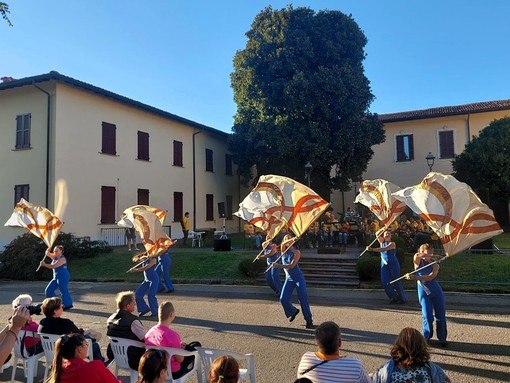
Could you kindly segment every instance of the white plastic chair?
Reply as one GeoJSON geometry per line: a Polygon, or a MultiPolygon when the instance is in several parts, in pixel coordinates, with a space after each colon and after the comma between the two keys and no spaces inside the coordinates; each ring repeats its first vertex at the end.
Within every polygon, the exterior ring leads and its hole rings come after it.
{"type": "Polygon", "coordinates": [[[145,343],[133,340],[107,336],[110,340],[110,345],[114,356],[115,370],[115,374],[118,378],[118,371],[123,370],[128,371],[130,375],[130,382],[135,383],[138,378],[138,371],[132,369],[129,365],[127,353],[127,349],[131,346],[141,348],[145,348],[145,343]]]}
{"type": "Polygon", "coordinates": [[[192,239],[192,247],[203,247],[203,241],[202,234],[197,232],[191,231],[190,230],[187,237],[192,239]]]}
{"type": "Polygon", "coordinates": [[[255,359],[253,353],[245,354],[241,354],[236,352],[224,350],[207,348],[201,347],[196,347],[197,350],[200,356],[204,375],[206,382],[207,380],[210,367],[214,360],[219,357],[225,355],[229,355],[233,357],[241,364],[246,363],[246,368],[240,368],[240,381],[244,381],[248,375],[249,377],[250,383],[255,383],[255,359]]]}
{"type": "Polygon", "coordinates": [[[27,379],[27,383],[33,383],[34,378],[37,374],[38,362],[40,358],[44,356],[44,352],[41,352],[28,357],[28,352],[24,346],[22,351],[22,344],[24,336],[34,337],[38,337],[37,333],[31,331],[21,330],[18,334],[16,342],[14,346],[13,368],[11,378],[11,383],[15,381],[14,380],[16,373],[18,361],[21,360],[23,363],[24,374],[27,379]]]}
{"type": "MultiPolygon", "coordinates": [[[[50,369],[51,371],[52,362],[53,364],[55,343],[62,335],[49,334],[43,333],[38,333],[41,340],[41,343],[43,348],[46,361],[45,365],[45,369],[43,382],[46,381],[47,376],[50,369]]],[[[88,359],[93,360],[92,340],[86,339],[88,346],[88,359]]]]}
{"type": "Polygon", "coordinates": [[[167,376],[164,382],[177,383],[183,383],[196,372],[198,383],[202,383],[201,366],[201,359],[199,355],[198,351],[189,351],[181,349],[166,347],[148,345],[144,345],[146,349],[153,349],[162,350],[166,351],[169,355],[168,363],[167,376]],[[177,379],[173,379],[171,369],[171,357],[175,355],[184,357],[191,356],[195,357],[194,365],[192,369],[188,373],[181,377],[177,379]]]}

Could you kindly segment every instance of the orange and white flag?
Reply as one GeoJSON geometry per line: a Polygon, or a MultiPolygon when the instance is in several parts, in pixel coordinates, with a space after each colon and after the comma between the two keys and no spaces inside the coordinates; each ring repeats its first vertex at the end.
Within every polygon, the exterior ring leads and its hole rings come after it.
{"type": "Polygon", "coordinates": [[[304,234],[312,223],[324,213],[329,204],[310,188],[288,177],[273,175],[263,175],[253,190],[239,205],[239,210],[234,214],[258,227],[270,235],[265,239],[267,243],[284,228],[291,230],[297,238],[304,234]]]}
{"type": "Polygon", "coordinates": [[[403,202],[419,215],[438,236],[443,244],[446,256],[450,256],[501,233],[501,228],[497,222],[491,209],[481,201],[471,188],[467,184],[460,182],[452,176],[435,172],[431,172],[417,185],[403,189],[393,194],[396,199],[403,202]]]}
{"type": "Polygon", "coordinates": [[[374,180],[364,180],[359,190],[359,194],[356,196],[355,203],[360,203],[368,207],[373,214],[378,218],[385,227],[389,226],[406,208],[406,204],[398,200],[391,194],[401,189],[396,185],[388,181],[381,179],[376,179],[374,180]]]}
{"type": "Polygon", "coordinates": [[[129,208],[125,209],[118,223],[118,226],[123,227],[134,227],[141,239],[147,254],[150,257],[155,257],[161,254],[167,249],[175,243],[172,240],[164,231],[162,226],[166,215],[165,211],[146,205],[136,205],[129,208]]]}
{"type": "Polygon", "coordinates": [[[63,224],[58,217],[54,215],[51,211],[44,207],[34,205],[30,203],[22,198],[16,205],[11,216],[4,226],[12,226],[23,227],[30,232],[42,240],[46,244],[48,248],[51,248],[58,235],[63,224]]]}

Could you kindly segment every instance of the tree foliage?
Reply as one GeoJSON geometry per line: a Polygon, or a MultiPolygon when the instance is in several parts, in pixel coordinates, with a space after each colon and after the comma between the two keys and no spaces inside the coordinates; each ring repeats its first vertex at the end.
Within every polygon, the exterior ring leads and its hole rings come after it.
{"type": "Polygon", "coordinates": [[[510,201],[510,118],[506,117],[501,119],[495,120],[488,126],[482,130],[478,137],[474,137],[461,154],[455,157],[452,163],[454,172],[453,175],[459,180],[468,184],[474,189],[486,188],[489,189],[490,200],[496,202],[502,202],[506,203],[510,201]]]}
{"type": "Polygon", "coordinates": [[[10,13],[8,4],[4,3],[5,2],[0,2],[0,13],[3,19],[7,22],[9,26],[12,26],[12,24],[8,16],[8,13],[10,13]]]}
{"type": "Polygon", "coordinates": [[[320,11],[316,13],[312,9],[288,7],[278,11],[268,7],[257,15],[247,35],[248,39],[245,49],[237,52],[234,59],[234,68],[231,79],[237,110],[229,146],[243,179],[250,179],[252,165],[256,165],[258,175],[270,173],[284,175],[302,181],[304,177],[304,165],[309,161],[313,166],[312,187],[328,192],[332,189],[348,190],[350,180],[359,180],[373,154],[371,146],[384,141],[384,132],[377,116],[367,111],[373,97],[362,63],[365,57],[364,48],[368,40],[352,17],[337,11],[320,11]]]}

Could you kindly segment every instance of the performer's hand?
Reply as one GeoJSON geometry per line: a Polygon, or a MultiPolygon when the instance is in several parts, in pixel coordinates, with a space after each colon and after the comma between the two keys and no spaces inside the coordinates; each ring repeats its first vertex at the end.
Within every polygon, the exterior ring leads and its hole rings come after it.
{"type": "Polygon", "coordinates": [[[371,247],[367,246],[366,249],[366,251],[371,252],[372,251],[371,247]]]}
{"type": "Polygon", "coordinates": [[[46,265],[44,261],[40,261],[40,265],[41,267],[45,267],[45,265],[46,265]]]}
{"type": "Polygon", "coordinates": [[[409,273],[406,273],[404,277],[405,277],[406,280],[411,280],[413,279],[413,275],[409,273]]]}

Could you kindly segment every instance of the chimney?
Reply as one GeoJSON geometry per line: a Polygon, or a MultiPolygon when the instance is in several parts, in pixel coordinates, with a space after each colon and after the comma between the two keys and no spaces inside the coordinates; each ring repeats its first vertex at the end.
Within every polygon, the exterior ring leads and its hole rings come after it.
{"type": "Polygon", "coordinates": [[[1,83],[11,82],[9,81],[13,81],[16,80],[12,77],[8,76],[3,76],[5,77],[1,77],[0,80],[3,82],[1,83]]]}

